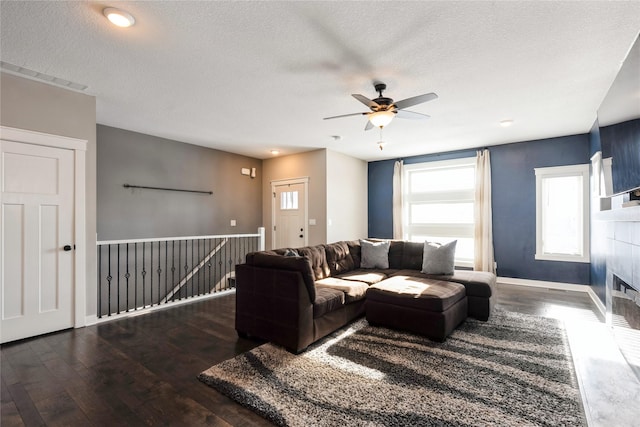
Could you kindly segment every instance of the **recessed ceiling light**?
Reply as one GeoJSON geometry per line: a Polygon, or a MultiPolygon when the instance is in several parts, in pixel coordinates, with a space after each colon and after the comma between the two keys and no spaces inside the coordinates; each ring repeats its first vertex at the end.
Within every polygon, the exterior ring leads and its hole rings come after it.
{"type": "Polygon", "coordinates": [[[278,155],[280,153],[279,150],[272,150],[270,151],[272,155],[278,155]]]}
{"type": "Polygon", "coordinates": [[[513,120],[511,119],[508,119],[500,121],[500,126],[504,127],[508,127],[512,125],[513,124],[513,120]]]}
{"type": "Polygon", "coordinates": [[[135,20],[133,16],[127,12],[116,8],[108,7],[103,10],[103,14],[115,25],[121,27],[129,27],[135,24],[135,20]]]}

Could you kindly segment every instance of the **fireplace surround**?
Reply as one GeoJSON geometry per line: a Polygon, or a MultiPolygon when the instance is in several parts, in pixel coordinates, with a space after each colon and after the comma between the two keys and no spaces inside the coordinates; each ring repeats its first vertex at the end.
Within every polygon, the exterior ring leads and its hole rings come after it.
{"type": "Polygon", "coordinates": [[[615,274],[613,274],[611,296],[612,294],[612,326],[626,327],[640,331],[640,292],[634,287],[627,283],[615,274]]]}
{"type": "Polygon", "coordinates": [[[607,237],[597,242],[602,246],[597,249],[605,257],[605,316],[607,325],[611,327],[617,343],[622,353],[640,380],[640,206],[622,208],[620,204],[612,200],[613,209],[595,213],[596,227],[607,237]]]}

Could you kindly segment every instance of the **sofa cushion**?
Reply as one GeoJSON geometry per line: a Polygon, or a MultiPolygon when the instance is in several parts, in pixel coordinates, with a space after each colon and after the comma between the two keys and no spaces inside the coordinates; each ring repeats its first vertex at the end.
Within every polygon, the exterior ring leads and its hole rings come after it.
{"type": "Polygon", "coordinates": [[[384,242],[373,242],[365,240],[360,240],[361,248],[361,268],[379,268],[384,269],[389,268],[389,249],[390,243],[386,241],[384,242]]]}
{"type": "Polygon", "coordinates": [[[487,298],[491,297],[495,294],[496,282],[496,276],[492,273],[479,271],[465,270],[455,270],[453,275],[427,275],[427,277],[438,280],[447,280],[463,284],[466,288],[467,296],[485,297],[487,298]]]}
{"type": "Polygon", "coordinates": [[[359,240],[356,240],[352,241],[348,241],[346,242],[350,253],[354,263],[354,268],[356,269],[360,268],[361,264],[361,249],[360,242],[359,240]]]}
{"type": "Polygon", "coordinates": [[[374,284],[386,279],[390,270],[384,269],[385,270],[369,269],[358,269],[339,275],[338,277],[345,280],[350,280],[354,281],[363,282],[369,285],[374,284]]]}
{"type": "Polygon", "coordinates": [[[260,267],[299,271],[301,274],[309,295],[310,301],[314,301],[316,297],[315,285],[314,284],[315,279],[312,270],[310,260],[304,257],[289,257],[277,254],[269,251],[258,252],[247,254],[246,258],[247,264],[251,264],[260,267]]]}
{"type": "Polygon", "coordinates": [[[404,242],[401,265],[399,268],[403,269],[422,270],[423,260],[424,242],[404,242]]]}
{"type": "Polygon", "coordinates": [[[340,308],[345,305],[345,293],[339,290],[328,288],[317,288],[316,298],[313,304],[313,317],[317,318],[321,317],[327,313],[331,312],[340,308]]]}
{"type": "Polygon", "coordinates": [[[493,273],[469,270],[454,270],[454,275],[428,275],[415,270],[404,269],[393,272],[389,272],[389,276],[404,276],[417,277],[454,282],[459,283],[465,286],[467,296],[471,296],[489,298],[495,294],[496,282],[496,277],[493,273]]]}
{"type": "Polygon", "coordinates": [[[300,255],[309,259],[314,276],[314,280],[319,280],[330,276],[330,273],[326,258],[326,254],[324,246],[320,245],[318,246],[305,247],[296,249],[300,255]]]}
{"type": "Polygon", "coordinates": [[[347,243],[343,241],[331,244],[325,245],[326,257],[331,276],[335,276],[355,269],[355,264],[347,243]]]}
{"type": "Polygon", "coordinates": [[[262,255],[266,254],[271,255],[282,255],[283,253],[279,254],[275,251],[271,251],[267,250],[267,251],[254,252],[250,252],[246,254],[245,258],[245,262],[252,265],[254,264],[254,260],[257,255],[262,255]]]}
{"type": "Polygon", "coordinates": [[[371,300],[383,303],[408,307],[435,312],[441,312],[449,308],[465,297],[465,287],[461,284],[445,281],[413,276],[400,276],[398,275],[376,284],[369,287],[366,294],[367,301],[371,300]]]}
{"type": "Polygon", "coordinates": [[[315,282],[316,288],[328,288],[342,291],[345,295],[345,300],[347,303],[363,299],[369,286],[368,284],[363,282],[343,279],[334,277],[329,277],[315,282]]]}
{"type": "Polygon", "coordinates": [[[389,268],[394,269],[398,269],[403,268],[402,265],[403,254],[404,250],[405,242],[396,240],[389,241],[390,245],[389,250],[389,268]]]}
{"type": "Polygon", "coordinates": [[[423,256],[422,272],[426,274],[453,274],[455,265],[455,252],[457,240],[455,240],[445,244],[441,244],[427,241],[424,243],[423,256]]]}
{"type": "MultiPolygon", "coordinates": [[[[445,280],[441,278],[446,276],[427,275],[423,273],[419,270],[407,269],[402,269],[400,270],[396,270],[389,273],[389,277],[400,276],[404,276],[430,278],[434,278],[440,280],[445,280]]],[[[452,277],[447,275],[446,278],[452,277]]]]}

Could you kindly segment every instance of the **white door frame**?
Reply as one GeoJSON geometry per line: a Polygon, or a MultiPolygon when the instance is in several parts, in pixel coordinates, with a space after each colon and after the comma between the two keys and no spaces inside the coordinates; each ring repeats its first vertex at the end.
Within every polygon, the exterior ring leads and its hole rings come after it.
{"type": "Polygon", "coordinates": [[[304,201],[302,202],[305,209],[304,218],[304,246],[308,246],[309,222],[308,202],[309,196],[308,197],[309,176],[305,177],[273,180],[271,182],[271,191],[272,195],[271,198],[272,202],[271,217],[271,233],[272,231],[271,249],[275,249],[274,247],[276,240],[275,222],[276,214],[276,203],[274,195],[276,191],[276,187],[279,186],[295,184],[304,184],[304,195],[305,193],[304,201]]]}
{"type": "Polygon", "coordinates": [[[8,127],[0,125],[0,139],[8,141],[72,150],[74,151],[74,205],[73,209],[75,219],[74,230],[74,243],[75,247],[74,256],[73,282],[74,294],[74,328],[85,326],[86,300],[86,194],[85,182],[87,141],[79,139],[8,127]]]}

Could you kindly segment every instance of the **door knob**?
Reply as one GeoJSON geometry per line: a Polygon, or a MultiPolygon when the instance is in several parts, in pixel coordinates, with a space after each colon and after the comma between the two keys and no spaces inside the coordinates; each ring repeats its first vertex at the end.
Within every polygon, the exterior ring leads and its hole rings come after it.
{"type": "Polygon", "coordinates": [[[65,245],[63,248],[64,251],[70,251],[72,250],[72,246],[70,245],[65,245]]]}
{"type": "Polygon", "coordinates": [[[298,236],[301,238],[303,238],[303,235],[301,234],[298,236]]]}

